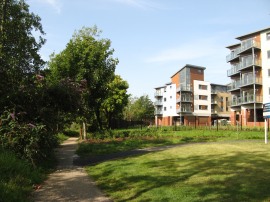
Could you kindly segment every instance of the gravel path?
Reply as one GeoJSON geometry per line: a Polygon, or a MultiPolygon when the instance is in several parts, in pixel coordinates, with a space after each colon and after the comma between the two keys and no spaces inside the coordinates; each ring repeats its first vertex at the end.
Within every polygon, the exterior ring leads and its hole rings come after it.
{"type": "Polygon", "coordinates": [[[36,190],[33,194],[33,201],[41,202],[48,201],[78,201],[82,202],[86,201],[97,202],[109,202],[113,201],[108,198],[98,189],[93,180],[87,174],[82,167],[76,166],[73,165],[73,159],[76,159],[75,151],[76,151],[78,143],[77,142],[77,138],[70,138],[62,144],[60,148],[57,149],[57,157],[59,161],[57,171],[49,175],[49,178],[42,184],[40,189],[36,190]]]}

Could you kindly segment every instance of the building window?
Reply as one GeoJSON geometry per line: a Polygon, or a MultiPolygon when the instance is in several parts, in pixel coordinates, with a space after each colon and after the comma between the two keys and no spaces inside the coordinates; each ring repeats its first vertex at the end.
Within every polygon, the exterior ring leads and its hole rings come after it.
{"type": "Polygon", "coordinates": [[[268,50],[267,53],[267,58],[270,59],[270,50],[268,50]]]}
{"type": "Polygon", "coordinates": [[[208,106],[206,105],[199,105],[199,110],[208,110],[208,106]]]}
{"type": "Polygon", "coordinates": [[[270,40],[270,32],[266,33],[266,39],[269,40],[270,40]]]}
{"type": "Polygon", "coordinates": [[[166,102],[166,98],[164,98],[164,102],[166,102]]]}
{"type": "Polygon", "coordinates": [[[172,106],[170,106],[170,109],[172,109],[172,106]]]}
{"type": "Polygon", "coordinates": [[[164,111],[166,111],[166,107],[164,107],[164,111]]]}
{"type": "Polygon", "coordinates": [[[199,95],[199,100],[207,100],[208,98],[208,96],[204,95],[199,95]]]}
{"type": "Polygon", "coordinates": [[[207,90],[207,85],[203,85],[199,84],[199,89],[202,90],[207,90]]]}
{"type": "Polygon", "coordinates": [[[224,110],[224,107],[222,105],[221,107],[221,112],[225,111],[224,110]]]}
{"type": "Polygon", "coordinates": [[[170,90],[172,87],[173,86],[170,86],[170,90]]]}
{"type": "Polygon", "coordinates": [[[170,99],[172,99],[172,96],[170,96],[170,99]]]}

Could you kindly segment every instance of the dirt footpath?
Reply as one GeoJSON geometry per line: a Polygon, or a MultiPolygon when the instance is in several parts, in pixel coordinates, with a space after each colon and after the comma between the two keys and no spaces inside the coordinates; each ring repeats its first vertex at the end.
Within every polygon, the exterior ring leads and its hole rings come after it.
{"type": "Polygon", "coordinates": [[[70,138],[66,141],[65,141],[57,151],[57,157],[59,161],[57,171],[49,175],[49,178],[42,184],[40,189],[36,190],[33,194],[33,201],[39,202],[48,201],[80,201],[84,202],[88,201],[95,202],[110,202],[112,201],[103,194],[97,187],[94,182],[87,174],[82,167],[78,167],[73,165],[73,160],[78,156],[74,155],[78,145],[77,138],[70,138]]]}

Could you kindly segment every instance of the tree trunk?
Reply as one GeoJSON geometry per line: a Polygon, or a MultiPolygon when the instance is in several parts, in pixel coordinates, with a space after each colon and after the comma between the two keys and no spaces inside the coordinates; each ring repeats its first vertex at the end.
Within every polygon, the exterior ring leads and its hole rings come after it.
{"type": "Polygon", "coordinates": [[[96,111],[95,109],[95,112],[98,124],[100,130],[104,129],[102,127],[102,121],[100,117],[100,112],[98,108],[96,111]]]}
{"type": "Polygon", "coordinates": [[[83,122],[83,137],[85,141],[86,139],[86,124],[87,123],[83,122]]]}

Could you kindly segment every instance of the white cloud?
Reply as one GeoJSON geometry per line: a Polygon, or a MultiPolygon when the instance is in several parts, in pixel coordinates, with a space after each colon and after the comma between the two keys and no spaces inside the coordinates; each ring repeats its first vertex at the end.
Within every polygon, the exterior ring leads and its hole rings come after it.
{"type": "Polygon", "coordinates": [[[37,0],[42,3],[47,4],[50,6],[59,14],[61,13],[61,4],[59,0],[37,0]]]}

